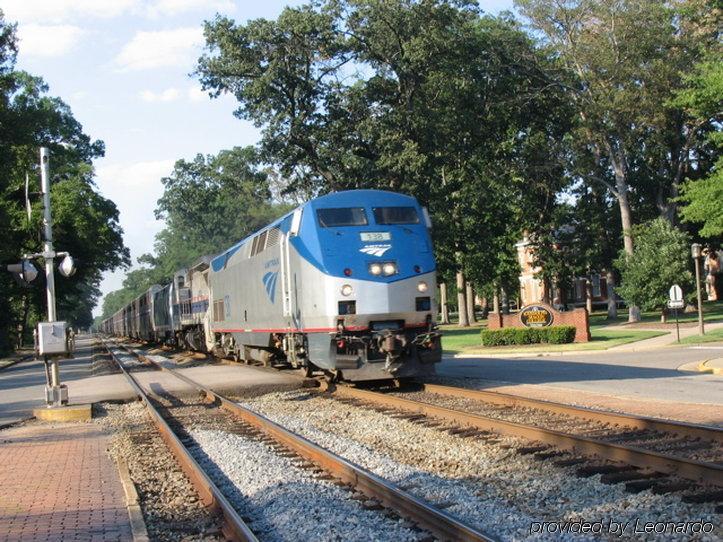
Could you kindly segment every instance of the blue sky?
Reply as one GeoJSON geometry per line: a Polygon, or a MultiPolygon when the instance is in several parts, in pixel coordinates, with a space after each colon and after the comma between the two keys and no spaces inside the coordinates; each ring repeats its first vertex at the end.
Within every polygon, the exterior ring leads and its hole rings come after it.
{"type": "MultiPolygon", "coordinates": [[[[296,0],[268,0],[264,1],[220,0],[0,0],[6,19],[18,23],[19,47],[18,67],[45,78],[52,94],[65,99],[89,136],[106,142],[106,156],[95,163],[98,189],[118,205],[126,245],[130,248],[133,261],[141,254],[152,251],[154,235],[164,226],[152,216],[156,202],[162,193],[161,177],[169,175],[176,160],[258,142],[259,132],[251,124],[232,117],[237,102],[230,97],[210,100],[190,74],[203,47],[201,24],[220,12],[239,22],[261,17],[275,18],[285,6],[303,4],[296,0]]],[[[104,294],[120,288],[125,272],[117,271],[105,275],[101,288],[104,294]]],[[[485,11],[493,14],[512,7],[512,0],[481,0],[480,4],[485,11]]]]}

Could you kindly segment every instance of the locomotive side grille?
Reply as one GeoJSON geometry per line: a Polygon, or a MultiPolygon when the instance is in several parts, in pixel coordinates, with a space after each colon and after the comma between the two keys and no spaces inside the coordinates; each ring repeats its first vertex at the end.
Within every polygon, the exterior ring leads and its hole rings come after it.
{"type": "Polygon", "coordinates": [[[274,246],[278,245],[280,236],[280,230],[277,228],[271,228],[268,232],[266,243],[266,247],[267,249],[274,246]]]}

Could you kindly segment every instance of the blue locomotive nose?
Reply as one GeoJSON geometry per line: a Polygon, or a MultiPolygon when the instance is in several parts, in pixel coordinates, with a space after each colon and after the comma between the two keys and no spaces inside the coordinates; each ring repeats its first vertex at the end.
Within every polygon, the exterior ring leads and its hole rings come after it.
{"type": "Polygon", "coordinates": [[[426,214],[413,197],[378,191],[359,190],[329,195],[314,201],[304,219],[304,227],[299,243],[306,246],[308,259],[326,274],[387,283],[405,279],[435,270],[426,214]]]}

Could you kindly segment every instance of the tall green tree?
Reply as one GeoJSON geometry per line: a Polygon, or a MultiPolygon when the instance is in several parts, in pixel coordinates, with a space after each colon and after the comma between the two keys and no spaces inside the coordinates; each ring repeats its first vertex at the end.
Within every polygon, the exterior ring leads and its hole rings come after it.
{"type": "MultiPolygon", "coordinates": [[[[635,209],[644,219],[653,209],[675,223],[676,201],[680,184],[691,167],[691,158],[701,141],[701,126],[677,109],[670,107],[671,92],[682,85],[682,74],[689,68],[701,50],[714,41],[714,31],[693,32],[682,17],[681,4],[659,0],[577,0],[566,2],[547,0],[517,0],[516,4],[522,14],[566,66],[571,77],[562,80],[577,111],[578,127],[575,140],[581,142],[574,150],[571,167],[577,175],[588,182],[602,184],[618,202],[625,251],[629,256],[634,253],[633,230],[635,209]]],[[[630,321],[636,321],[640,315],[634,306],[630,309],[630,321]]]]}
{"type": "MultiPolygon", "coordinates": [[[[98,298],[101,273],[128,263],[128,252],[123,245],[117,210],[114,204],[98,193],[93,180],[92,160],[104,154],[103,142],[93,140],[86,134],[68,106],[60,98],[48,96],[48,88],[41,78],[16,69],[17,42],[15,25],[7,23],[0,11],[0,230],[3,234],[3,242],[0,246],[0,264],[16,263],[23,253],[33,253],[41,250],[41,202],[33,202],[33,220],[28,222],[25,212],[24,181],[27,174],[34,192],[39,185],[38,148],[45,145],[51,150],[51,197],[54,208],[54,241],[59,250],[68,249],[76,259],[79,271],[73,277],[56,281],[59,317],[79,326],[89,325],[91,318],[91,310],[98,298]]],[[[29,329],[46,314],[44,275],[28,286],[17,285],[8,272],[1,270],[0,278],[0,352],[29,338],[29,329]]]]}
{"type": "MultiPolygon", "coordinates": [[[[684,221],[703,224],[698,234],[708,238],[723,237],[723,156],[719,153],[723,147],[723,133],[719,130],[708,134],[708,140],[718,156],[712,171],[708,176],[697,180],[689,179],[682,187],[680,201],[685,204],[680,211],[684,221]]],[[[686,80],[686,87],[680,90],[673,102],[683,108],[688,116],[697,120],[701,125],[715,121],[719,127],[723,117],[723,106],[720,99],[723,94],[723,62],[718,58],[702,61],[686,80]]]]}
{"type": "Polygon", "coordinates": [[[222,16],[206,24],[207,51],[199,61],[198,74],[204,87],[215,93],[231,92],[240,103],[236,115],[253,121],[264,130],[261,143],[262,157],[312,193],[367,186],[411,193],[432,210],[438,261],[443,275],[467,272],[477,284],[505,281],[516,272],[513,244],[522,229],[517,205],[532,184],[565,184],[564,171],[555,157],[568,122],[560,87],[545,73],[554,61],[536,50],[532,41],[512,20],[483,17],[475,2],[457,0],[420,2],[403,0],[331,0],[285,10],[276,21],[256,20],[240,25],[222,16]]]}

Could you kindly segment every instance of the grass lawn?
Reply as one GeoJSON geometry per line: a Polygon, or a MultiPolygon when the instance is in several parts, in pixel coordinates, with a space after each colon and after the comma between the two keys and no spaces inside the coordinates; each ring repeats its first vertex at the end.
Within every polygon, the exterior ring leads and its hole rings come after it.
{"type": "Polygon", "coordinates": [[[681,344],[696,344],[712,342],[723,342],[723,328],[719,328],[711,331],[706,332],[704,336],[698,335],[691,336],[681,339],[681,344]]]}
{"type": "Polygon", "coordinates": [[[609,330],[597,329],[591,326],[592,340],[587,343],[523,345],[517,346],[495,347],[482,347],[481,342],[480,331],[483,326],[478,323],[475,327],[465,328],[459,328],[453,325],[440,327],[443,334],[442,343],[445,353],[452,354],[462,353],[469,354],[518,353],[552,351],[556,352],[569,351],[603,350],[620,345],[654,337],[665,334],[665,331],[631,330],[609,330]]]}
{"type": "MultiPolygon", "coordinates": [[[[590,316],[590,323],[591,327],[598,326],[619,324],[623,324],[627,323],[628,309],[618,309],[618,319],[615,321],[608,321],[606,312],[602,311],[598,312],[593,312],[590,316]]],[[[704,322],[712,322],[723,321],[723,301],[708,302],[706,300],[703,304],[704,322]]],[[[642,313],[641,323],[660,323],[660,311],[649,311],[642,313]]],[[[698,312],[686,313],[679,312],[678,319],[680,323],[695,323],[698,319],[698,312]]],[[[668,324],[674,327],[675,320],[671,312],[668,319],[668,324]]]]}

